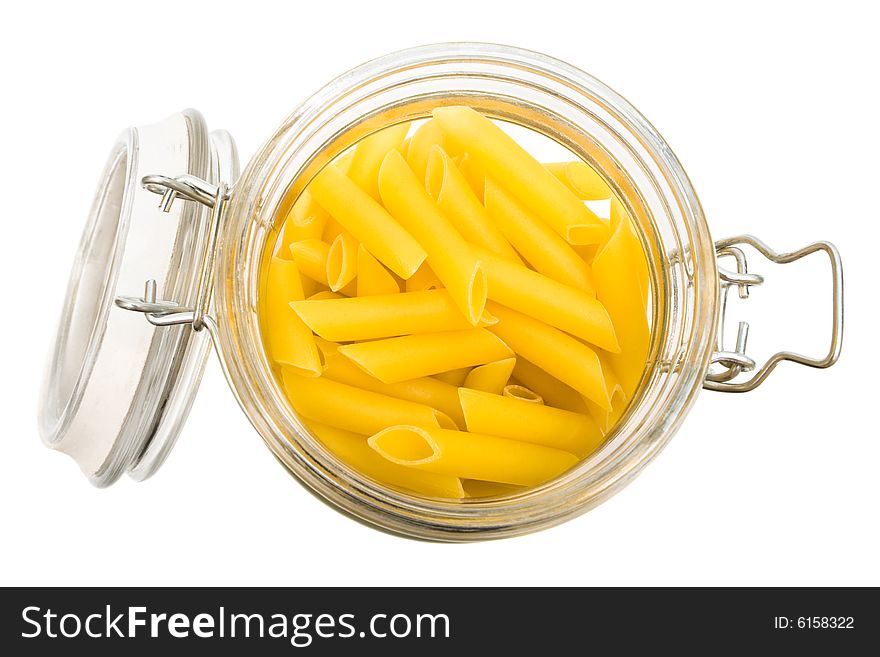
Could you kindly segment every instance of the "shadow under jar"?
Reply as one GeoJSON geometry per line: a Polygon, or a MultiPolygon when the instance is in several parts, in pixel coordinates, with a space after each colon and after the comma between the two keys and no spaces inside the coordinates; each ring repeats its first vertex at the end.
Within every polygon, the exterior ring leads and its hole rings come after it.
{"type": "MultiPolygon", "coordinates": [[[[829,367],[839,354],[842,323],[842,275],[836,250],[823,242],[791,254],[777,255],[749,236],[714,244],[695,192],[679,162],[651,125],[621,96],[580,70],[541,54],[497,45],[457,43],[428,46],[395,53],[368,63],[337,78],[296,109],[252,159],[238,180],[234,148],[225,133],[208,134],[198,113],[184,113],[187,136],[191,148],[209,153],[201,167],[192,167],[194,158],[170,168],[129,167],[123,194],[148,223],[166,221],[161,209],[181,213],[169,252],[142,281],[182,266],[187,272],[146,286],[143,297],[132,297],[131,277],[111,278],[105,297],[118,296],[117,305],[83,329],[123,315],[140,322],[143,377],[138,388],[120,402],[129,411],[142,403],[143,391],[153,391],[150,420],[118,431],[97,448],[59,409],[72,416],[95,411],[60,398],[55,379],[72,376],[63,336],[81,315],[65,310],[43,397],[42,420],[44,441],[74,456],[95,484],[106,485],[125,471],[142,480],[159,467],[181,428],[199,380],[208,350],[186,343],[189,337],[210,334],[235,397],[267,445],[288,470],[314,493],[353,518],[407,537],[445,541],[471,541],[519,535],[560,523],[599,504],[626,485],[668,443],[703,387],[742,392],[760,383],[778,362],[787,358],[816,367],[829,367]],[[426,118],[436,106],[466,105],[487,116],[534,130],[563,146],[599,171],[634,220],[649,262],[652,339],[640,388],[602,446],[561,476],[543,484],[505,496],[456,500],[427,498],[388,487],[365,476],[332,455],[293,411],[263,347],[259,310],[267,256],[287,209],[322,167],[359,140],[389,125],[426,118]],[[812,359],[782,351],[758,369],[745,352],[745,336],[727,351],[718,336],[728,290],[761,284],[761,277],[747,272],[737,242],[742,240],[776,262],[786,262],[820,249],[831,257],[834,288],[832,345],[826,358],[812,359]],[[717,265],[718,255],[736,260],[736,272],[717,265]],[[137,206],[145,197],[155,203],[150,211],[137,206]],[[171,345],[162,334],[171,330],[179,339],[171,345]],[[180,249],[197,254],[181,262],[180,249]],[[757,373],[742,383],[742,375],[754,368],[757,373]],[[151,191],[163,196],[160,210],[151,191]]],[[[78,376],[88,378],[98,370],[77,365],[78,376]]],[[[119,219],[136,224],[134,216],[119,219]]]]}

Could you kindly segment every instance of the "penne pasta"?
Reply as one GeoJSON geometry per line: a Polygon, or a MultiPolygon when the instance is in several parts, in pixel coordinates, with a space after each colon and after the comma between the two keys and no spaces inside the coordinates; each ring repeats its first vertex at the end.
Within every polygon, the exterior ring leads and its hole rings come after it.
{"type": "Polygon", "coordinates": [[[451,418],[458,428],[464,428],[464,418],[461,411],[457,386],[448,384],[431,377],[421,377],[390,384],[383,383],[363,370],[347,358],[338,353],[337,344],[319,339],[318,344],[326,365],[322,375],[328,379],[374,392],[436,408],[451,418]]]}
{"type": "Polygon", "coordinates": [[[516,358],[507,358],[474,368],[468,373],[462,385],[466,388],[488,392],[501,395],[510,378],[516,362],[516,358]]]}
{"type": "Polygon", "coordinates": [[[332,242],[328,251],[326,267],[326,277],[331,291],[339,291],[355,279],[358,269],[358,243],[348,232],[343,230],[332,242]]]}
{"type": "Polygon", "coordinates": [[[483,328],[418,334],[339,346],[338,351],[375,377],[387,384],[443,372],[453,368],[479,365],[509,357],[512,353],[509,347],[498,336],[483,328]]]}
{"type": "Polygon", "coordinates": [[[291,306],[308,327],[324,339],[339,342],[368,340],[420,333],[434,333],[444,331],[455,331],[473,328],[461,313],[445,289],[320,301],[298,301],[291,306]]]}
{"type": "Polygon", "coordinates": [[[539,367],[524,358],[517,358],[513,374],[515,379],[540,396],[550,406],[578,413],[590,413],[589,409],[585,398],[571,387],[555,378],[539,367]]]}
{"type": "Polygon", "coordinates": [[[275,255],[284,259],[291,259],[290,247],[292,243],[308,239],[320,239],[329,215],[315,203],[310,192],[306,188],[288,212],[280,230],[280,238],[275,255]]]}
{"type": "Polygon", "coordinates": [[[620,423],[646,368],[650,343],[651,261],[624,199],[615,196],[603,173],[571,154],[571,160],[541,164],[508,135],[506,128],[467,106],[438,106],[427,121],[408,122],[381,129],[348,148],[317,173],[296,198],[286,196],[274,221],[261,271],[260,324],[268,359],[294,411],[333,455],[376,482],[417,495],[457,500],[513,496],[560,474],[598,449],[620,423]]]}
{"type": "Polygon", "coordinates": [[[466,495],[461,482],[457,477],[418,471],[393,463],[382,457],[368,445],[366,436],[318,423],[312,422],[307,426],[327,448],[331,452],[341,460],[378,482],[405,489],[427,496],[460,499],[466,495]]]}
{"type": "Polygon", "coordinates": [[[404,279],[412,275],[426,258],[425,250],[385,209],[351,180],[333,167],[325,167],[312,181],[309,186],[317,202],[337,221],[343,226],[381,262],[404,279]]]}
{"type": "Polygon", "coordinates": [[[405,290],[409,292],[436,289],[441,288],[444,286],[427,264],[423,263],[415,273],[410,278],[405,281],[405,290]]]}
{"type": "Polygon", "coordinates": [[[524,386],[517,384],[510,384],[504,386],[501,393],[503,397],[517,400],[521,402],[542,405],[544,404],[544,400],[539,394],[524,386]]]}
{"type": "Polygon", "coordinates": [[[609,359],[627,396],[631,397],[634,393],[646,367],[650,340],[650,332],[638,276],[638,265],[632,260],[635,249],[632,243],[635,237],[628,227],[629,222],[624,213],[613,211],[611,236],[593,260],[593,268],[599,300],[605,305],[612,320],[621,349],[619,353],[610,354],[609,359]]]}
{"type": "Polygon", "coordinates": [[[311,295],[307,297],[307,300],[318,300],[341,299],[346,297],[338,293],[328,290],[324,290],[311,295]]]}
{"type": "Polygon", "coordinates": [[[463,367],[436,373],[431,377],[435,379],[455,387],[457,392],[457,388],[463,385],[468,375],[472,371],[473,367],[463,367]]]}
{"type": "Polygon", "coordinates": [[[292,243],[289,248],[293,259],[301,273],[317,283],[328,286],[327,271],[327,263],[330,247],[323,241],[316,239],[308,239],[292,243]]]}
{"type": "Polygon", "coordinates": [[[461,482],[466,498],[473,498],[496,497],[510,495],[520,491],[523,487],[506,484],[502,484],[472,479],[462,479],[461,482]]]}
{"type": "Polygon", "coordinates": [[[543,322],[490,301],[489,310],[499,319],[498,323],[488,329],[499,337],[517,354],[539,366],[552,376],[567,384],[603,408],[610,410],[609,394],[598,356],[595,351],[576,339],[543,322]]]}
{"type": "Polygon", "coordinates": [[[302,322],[289,306],[290,301],[303,298],[303,292],[297,267],[294,261],[277,258],[270,260],[267,276],[264,330],[270,358],[275,362],[297,368],[301,373],[311,376],[318,376],[322,370],[322,362],[311,331],[302,322]]]}
{"type": "Polygon", "coordinates": [[[582,457],[594,451],[603,440],[603,434],[592,418],[586,415],[465,388],[459,388],[459,396],[468,431],[479,434],[488,434],[550,447],[575,454],[582,457]]]}
{"type": "Polygon", "coordinates": [[[406,161],[418,180],[425,181],[430,154],[435,147],[439,146],[445,149],[446,140],[436,121],[429,119],[416,130],[410,140],[409,148],[406,153],[406,161]]]}
{"type": "Polygon", "coordinates": [[[378,179],[378,171],[383,159],[388,152],[401,146],[410,128],[407,122],[385,128],[368,136],[357,143],[355,147],[346,173],[348,177],[375,200],[379,202],[378,179]]]}
{"type": "Polygon", "coordinates": [[[458,168],[468,183],[477,198],[480,199],[484,198],[485,184],[486,177],[484,172],[471,156],[464,152],[457,164],[458,168]]]}
{"type": "Polygon", "coordinates": [[[589,267],[569,244],[546,224],[533,216],[491,180],[485,180],[485,204],[487,212],[498,226],[504,237],[516,248],[535,270],[563,284],[584,290],[589,293],[594,293],[589,267]]]}
{"type": "Polygon", "coordinates": [[[487,118],[469,107],[451,106],[434,108],[433,116],[452,146],[466,152],[475,159],[485,172],[534,213],[542,218],[567,241],[574,244],[600,243],[608,234],[604,224],[561,182],[539,163],[500,128],[487,118]]]}
{"type": "Polygon", "coordinates": [[[391,215],[412,233],[428,254],[427,261],[470,323],[476,325],[484,309],[486,298],[486,285],[485,276],[476,257],[471,248],[432,201],[403,158],[397,151],[390,151],[384,160],[379,173],[379,188],[382,199],[391,215]]]}
{"type": "Polygon", "coordinates": [[[544,166],[581,200],[604,200],[612,198],[613,192],[604,179],[589,165],[580,161],[545,163],[544,166]]]}
{"type": "Polygon", "coordinates": [[[450,428],[456,428],[455,423],[443,413],[431,407],[346,385],[323,377],[309,378],[299,375],[290,368],[282,367],[282,379],[287,395],[295,411],[305,419],[369,436],[392,424],[403,423],[450,428]]]}
{"type": "Polygon", "coordinates": [[[400,293],[400,289],[397,280],[382,264],[371,255],[363,245],[359,245],[357,257],[357,275],[356,292],[359,297],[400,293]]]}
{"type": "Polygon", "coordinates": [[[541,274],[499,258],[482,250],[478,250],[489,286],[488,295],[491,300],[540,320],[545,323],[572,334],[610,352],[616,352],[620,350],[611,319],[603,304],[594,297],[580,289],[567,286],[541,274]]]}
{"type": "Polygon", "coordinates": [[[421,471],[486,481],[519,485],[535,485],[562,473],[577,463],[577,458],[570,453],[530,443],[492,436],[432,427],[422,427],[410,425],[390,426],[368,438],[368,445],[389,461],[421,471]]]}
{"type": "Polygon", "coordinates": [[[463,238],[473,244],[481,246],[503,258],[522,265],[522,261],[502,233],[488,215],[480,200],[476,197],[467,182],[441,147],[435,145],[429,153],[425,177],[427,191],[463,238]]]}

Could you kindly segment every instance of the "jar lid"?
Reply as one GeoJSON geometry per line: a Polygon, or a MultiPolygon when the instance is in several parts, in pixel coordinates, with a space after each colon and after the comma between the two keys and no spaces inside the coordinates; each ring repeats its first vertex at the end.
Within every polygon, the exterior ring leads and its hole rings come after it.
{"type": "Polygon", "coordinates": [[[195,304],[202,271],[209,213],[200,203],[160,204],[157,196],[142,187],[143,176],[158,174],[173,176],[189,174],[210,182],[233,182],[239,173],[235,145],[226,131],[208,133],[204,118],[195,110],[185,110],[155,124],[126,130],[115,143],[104,169],[73,265],[59,323],[44,379],[39,412],[40,433],[46,445],[70,455],[96,486],[110,485],[125,471],[138,481],[154,473],[170,451],[191,407],[207,359],[210,337],[186,325],[156,326],[140,314],[115,305],[116,297],[143,294],[146,299],[173,300],[183,305],[195,304]]]}

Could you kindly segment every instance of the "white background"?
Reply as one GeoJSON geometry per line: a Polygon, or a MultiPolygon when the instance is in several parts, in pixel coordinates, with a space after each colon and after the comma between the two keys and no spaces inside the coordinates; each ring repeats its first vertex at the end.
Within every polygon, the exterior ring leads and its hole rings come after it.
{"type": "MultiPolygon", "coordinates": [[[[192,2],[152,0],[148,3],[11,3],[0,26],[0,168],[3,184],[2,279],[5,313],[2,322],[0,477],[0,584],[506,585],[511,584],[878,585],[880,432],[877,426],[877,270],[878,236],[877,20],[862,3],[828,3],[534,2],[192,2]],[[758,390],[745,396],[703,393],[680,432],[656,461],[627,489],[594,511],[555,529],[513,540],[456,546],[412,542],[358,525],[312,497],[273,459],[234,401],[213,361],[184,433],[164,468],[145,484],[124,479],[106,491],[92,488],[71,460],[42,446],[35,427],[39,381],[73,253],[106,153],[121,128],[149,123],[190,105],[234,134],[245,162],[297,103],[335,75],[374,56],[408,46],[453,39],[510,43],[552,54],[588,71],[626,96],[653,122],[684,164],[699,193],[715,237],[751,231],[782,251],[822,238],[838,244],[846,264],[847,324],[843,357],[835,368],[822,372],[785,364],[758,390]]],[[[779,335],[781,349],[817,331],[799,332],[805,321],[826,330],[825,284],[798,286],[809,307],[768,316],[752,335],[779,335]]],[[[824,345],[819,339],[803,348],[819,353],[824,345]]],[[[823,281],[824,268],[804,269],[823,281]]]]}

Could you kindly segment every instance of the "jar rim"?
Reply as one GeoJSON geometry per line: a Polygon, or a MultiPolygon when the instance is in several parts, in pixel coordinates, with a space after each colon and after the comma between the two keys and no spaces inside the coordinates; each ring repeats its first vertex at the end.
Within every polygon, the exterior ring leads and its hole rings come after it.
{"type": "Polygon", "coordinates": [[[228,377],[247,416],[278,459],[313,492],[347,514],[385,530],[415,538],[449,541],[479,540],[520,534],[553,525],[585,512],[618,491],[650,462],[674,434],[699,392],[711,353],[717,318],[717,278],[713,244],[697,196],[679,161],[657,131],[627,100],[590,75],[566,63],[543,54],[508,46],[480,43],[440,43],[408,49],[380,57],[339,76],[310,97],[291,114],[248,164],[233,193],[215,270],[215,299],[220,347],[229,363],[228,377]],[[261,277],[259,261],[282,199],[303,188],[311,175],[335,154],[326,148],[344,132],[355,141],[433,93],[440,95],[468,92],[501,98],[506,92],[521,96],[510,111],[530,105],[542,109],[544,120],[565,123],[575,139],[607,139],[609,162],[628,160],[629,169],[616,162],[620,184],[632,182],[644,207],[641,212],[654,230],[652,248],[660,265],[654,269],[655,314],[670,325],[662,333],[655,328],[654,365],[646,390],[654,391],[649,410],[645,395],[634,406],[645,412],[627,413],[616,432],[626,437],[611,448],[612,438],[598,452],[553,481],[506,498],[455,502],[419,497],[378,484],[344,464],[326,450],[289,407],[263,350],[256,307],[261,277]],[[576,122],[578,117],[589,117],[591,132],[576,122]],[[671,223],[664,232],[656,230],[661,218],[671,223]]]}

